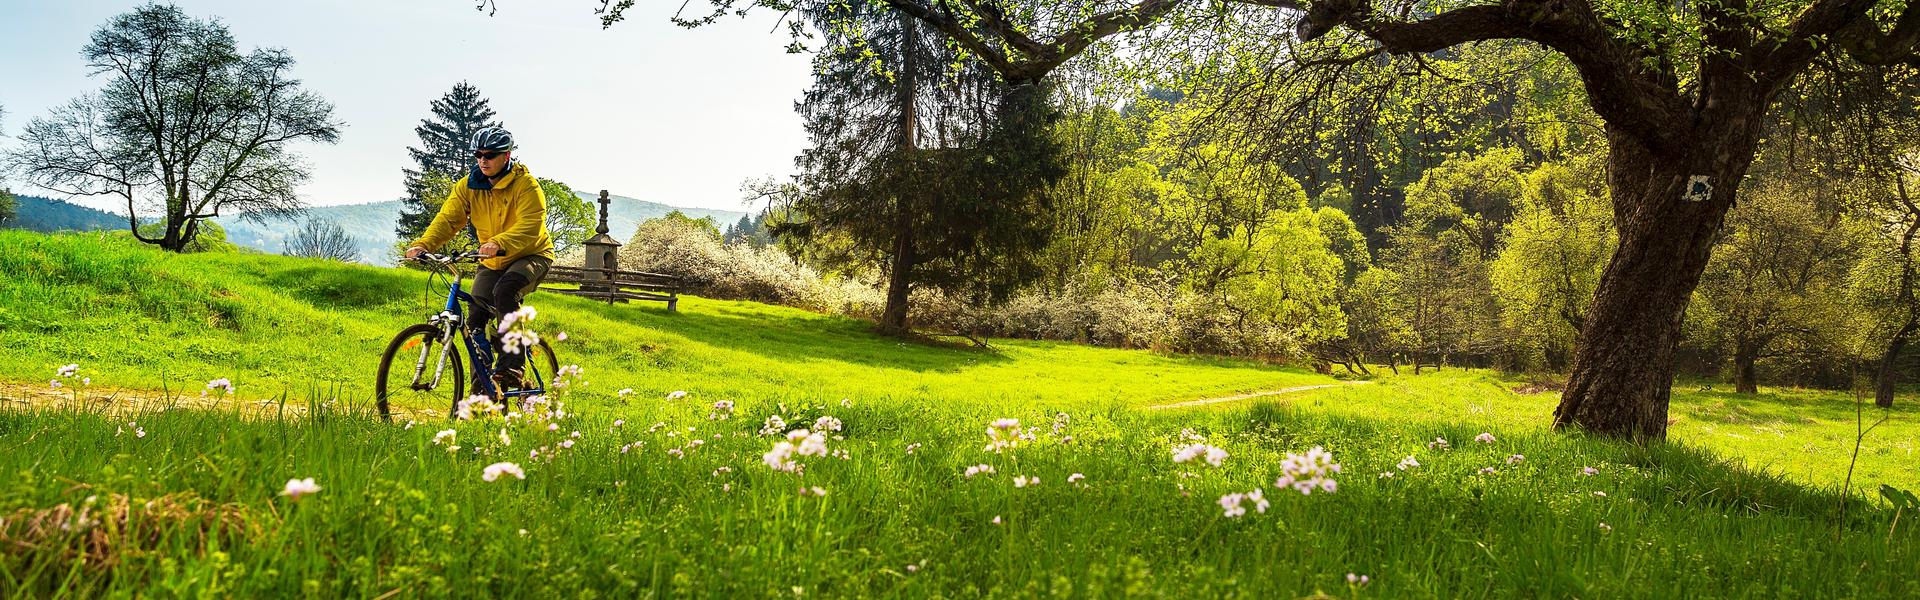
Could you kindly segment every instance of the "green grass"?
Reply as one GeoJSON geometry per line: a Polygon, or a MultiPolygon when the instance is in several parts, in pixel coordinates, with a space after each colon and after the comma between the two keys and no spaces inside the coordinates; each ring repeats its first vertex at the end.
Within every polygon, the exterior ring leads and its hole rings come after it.
{"type": "MultiPolygon", "coordinates": [[[[0,338],[0,377],[43,385],[55,366],[75,362],[100,385],[197,390],[211,377],[231,377],[247,399],[278,396],[309,407],[309,418],[283,420],[188,409],[112,415],[82,404],[0,411],[0,595],[341,596],[723,597],[1136,596],[1197,597],[1674,597],[1911,596],[1920,591],[1920,539],[1880,503],[1836,493],[1845,396],[1784,390],[1749,399],[1686,391],[1675,394],[1676,443],[1643,448],[1545,431],[1553,395],[1515,395],[1497,374],[1454,371],[1191,409],[1149,412],[1146,405],[1333,381],[1307,371],[1245,362],[995,339],[995,351],[905,343],[868,334],[863,323],[756,304],[687,299],[676,316],[653,305],[613,307],[536,294],[542,331],[568,331],[562,361],[584,365],[590,384],[561,396],[568,410],[551,433],[542,419],[459,422],[456,453],[430,441],[446,422],[387,425],[358,412],[379,347],[421,312],[419,275],[252,254],[160,255],[112,238],[1,233],[0,338]],[[760,461],[777,439],[758,432],[771,415],[797,425],[831,414],[846,426],[828,445],[848,457],[807,457],[804,476],[773,471],[760,461]],[[1271,487],[1286,454],[1325,446],[1343,467],[1338,492],[1304,495],[1271,487]],[[1034,427],[1034,440],[1003,454],[984,452],[989,422],[1004,416],[1034,427]],[[1186,429],[1231,454],[1219,468],[1170,460],[1186,429]],[[1229,519],[1215,502],[1224,494],[1265,488],[1270,510],[1229,519]],[[130,515],[72,533],[62,503],[99,517],[124,496],[130,515]],[[296,502],[276,496],[286,479],[313,477],[324,491],[296,502]],[[528,478],[482,482],[482,468],[499,460],[521,463],[528,478]],[[736,401],[733,419],[710,420],[714,400],[736,401]],[[984,462],[998,472],[969,479],[963,469],[984,462]],[[1371,585],[1348,586],[1346,573],[1368,574],[1371,585]],[[1014,487],[1016,475],[1040,477],[1040,486],[1014,487]],[[1450,439],[1452,450],[1429,449],[1433,437],[1450,439]],[[554,450],[575,429],[577,446],[554,450]],[[1395,469],[1409,455],[1422,466],[1395,469]]],[[[1869,438],[1856,484],[1913,483],[1911,408],[1869,438]]]]}
{"type": "MultiPolygon", "coordinates": [[[[81,363],[98,383],[140,388],[198,389],[213,378],[232,378],[244,397],[261,398],[338,387],[346,398],[370,398],[378,356],[395,333],[437,311],[443,291],[427,302],[424,273],[255,254],[164,255],[109,235],[48,236],[0,230],[0,271],[14,275],[0,279],[0,347],[7,347],[14,360],[0,361],[0,378],[45,382],[59,364],[81,363]]],[[[1171,356],[1049,342],[995,340],[995,351],[919,344],[871,335],[869,323],[762,304],[683,297],[678,314],[666,312],[663,304],[608,305],[553,293],[535,293],[526,302],[540,309],[540,329],[570,336],[556,351],[563,362],[583,366],[605,405],[614,389],[631,388],[636,399],[655,400],[676,389],[712,398],[779,396],[800,401],[910,397],[932,404],[961,404],[979,407],[1130,406],[1210,397],[1331,381],[1305,370],[1276,368],[1244,361],[1171,356]]]]}

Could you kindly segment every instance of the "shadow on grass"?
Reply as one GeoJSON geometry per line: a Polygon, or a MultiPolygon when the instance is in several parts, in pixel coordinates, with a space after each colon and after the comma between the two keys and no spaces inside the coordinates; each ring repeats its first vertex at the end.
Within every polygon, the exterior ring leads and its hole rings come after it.
{"type": "MultiPolygon", "coordinates": [[[[1695,391],[1683,393],[1693,402],[1674,406],[1687,418],[1729,425],[1806,425],[1820,420],[1851,423],[1859,416],[1870,423],[1883,415],[1882,410],[1873,406],[1871,398],[1864,399],[1865,411],[1856,413],[1856,400],[1850,394],[1841,399],[1834,396],[1845,392],[1786,392],[1770,391],[1749,395],[1726,391],[1695,391]]],[[[1897,403],[1889,410],[1896,418],[1920,416],[1920,409],[1911,402],[1897,403]]]]}
{"type": "Polygon", "coordinates": [[[840,362],[868,367],[950,373],[1010,359],[998,351],[924,338],[891,337],[874,333],[872,324],[862,320],[810,313],[800,316],[770,314],[738,304],[682,296],[681,311],[669,314],[663,305],[634,303],[610,305],[585,299],[563,297],[543,300],[614,322],[680,336],[720,349],[748,353],[784,363],[840,362]]]}

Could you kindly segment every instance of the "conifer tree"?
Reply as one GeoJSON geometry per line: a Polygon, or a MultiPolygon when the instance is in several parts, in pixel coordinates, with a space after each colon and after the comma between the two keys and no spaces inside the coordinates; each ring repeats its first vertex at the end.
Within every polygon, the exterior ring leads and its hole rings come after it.
{"type": "Polygon", "coordinates": [[[426,187],[423,183],[423,176],[428,173],[438,173],[458,181],[472,161],[468,148],[473,135],[482,128],[502,125],[494,119],[496,113],[475,86],[463,81],[455,85],[451,91],[430,103],[431,117],[423,120],[415,130],[422,146],[407,148],[417,167],[403,170],[406,193],[405,204],[396,227],[396,235],[403,240],[415,239],[430,224],[437,210],[439,198],[425,199],[426,187]]]}

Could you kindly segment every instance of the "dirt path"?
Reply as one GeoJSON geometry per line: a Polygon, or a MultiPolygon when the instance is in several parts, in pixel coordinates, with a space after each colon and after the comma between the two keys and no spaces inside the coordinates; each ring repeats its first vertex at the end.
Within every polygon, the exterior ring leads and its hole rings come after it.
{"type": "Polygon", "coordinates": [[[1166,404],[1147,406],[1146,410],[1159,410],[1202,406],[1244,400],[1261,397],[1280,395],[1325,388],[1338,387],[1344,385],[1361,385],[1373,383],[1369,381],[1356,381],[1336,384],[1327,384],[1293,387],[1270,391],[1216,398],[1186,401],[1166,404]]]}
{"type": "MultiPolygon", "coordinates": [[[[71,387],[54,388],[47,384],[0,380],[0,408],[46,408],[69,407],[117,415],[136,414],[175,409],[214,410],[234,411],[247,418],[273,418],[279,416],[303,417],[309,409],[305,400],[288,400],[283,408],[276,399],[248,399],[243,396],[217,397],[202,397],[198,393],[168,392],[94,385],[81,389],[77,395],[71,387]]],[[[396,420],[422,420],[444,418],[445,413],[434,410],[409,410],[396,407],[394,414],[396,420]]]]}

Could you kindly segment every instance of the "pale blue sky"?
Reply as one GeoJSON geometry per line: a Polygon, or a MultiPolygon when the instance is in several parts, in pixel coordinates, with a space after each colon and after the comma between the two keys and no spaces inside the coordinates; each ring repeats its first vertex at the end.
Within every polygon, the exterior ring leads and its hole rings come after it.
{"type": "MultiPolygon", "coordinates": [[[[788,37],[771,12],[688,31],[666,21],[680,0],[641,0],[624,22],[602,31],[593,11],[599,0],[501,0],[495,17],[475,11],[473,0],[178,0],[174,3],[196,18],[219,16],[235,34],[243,50],[264,46],[286,48],[298,62],[293,73],[336,106],[335,117],[347,125],[338,145],[299,145],[314,174],[300,194],[314,206],[391,200],[401,195],[401,169],[411,164],[404,148],[418,143],[413,129],[428,113],[428,104],[463,79],[479,87],[522,146],[517,154],[536,173],[571,185],[680,206],[740,209],[742,180],[788,173],[807,139],[792,105],[810,82],[809,57],[784,53],[788,37]]],[[[16,135],[28,120],[103,84],[88,78],[79,50],[105,19],[143,4],[133,0],[0,0],[0,136],[16,135]]],[[[80,201],[87,205],[125,211],[108,200],[80,201]]],[[[8,183],[18,192],[34,192],[17,181],[8,183]]],[[[14,145],[13,137],[0,137],[0,145],[14,145]]],[[[693,0],[690,11],[707,3],[693,0]]]]}

